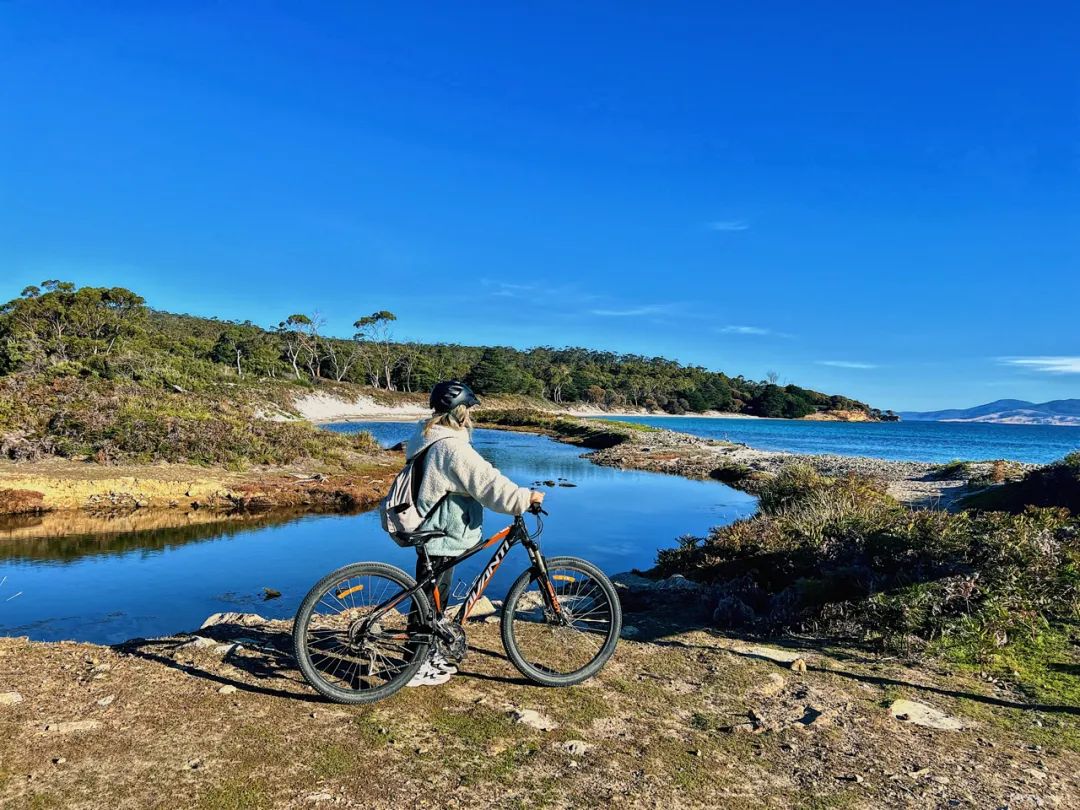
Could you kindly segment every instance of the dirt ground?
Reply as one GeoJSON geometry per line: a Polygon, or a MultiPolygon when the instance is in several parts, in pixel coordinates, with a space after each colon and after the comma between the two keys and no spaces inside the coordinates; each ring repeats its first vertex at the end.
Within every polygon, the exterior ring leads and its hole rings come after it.
{"type": "Polygon", "coordinates": [[[0,638],[0,805],[11,808],[574,807],[1014,807],[1080,807],[1080,707],[1031,704],[1008,686],[977,677],[870,655],[857,649],[762,645],[693,629],[678,631],[634,612],[615,656],[599,677],[577,688],[547,689],[528,684],[503,656],[496,617],[469,624],[470,652],[459,675],[443,686],[408,689],[373,707],[343,707],[324,702],[302,682],[289,653],[288,624],[238,616],[193,636],[130,642],[117,648],[0,638]],[[902,697],[936,709],[963,728],[950,730],[919,726],[907,712],[897,717],[887,708],[902,697]],[[540,723],[516,722],[511,712],[524,708],[539,712],[540,723]]]}

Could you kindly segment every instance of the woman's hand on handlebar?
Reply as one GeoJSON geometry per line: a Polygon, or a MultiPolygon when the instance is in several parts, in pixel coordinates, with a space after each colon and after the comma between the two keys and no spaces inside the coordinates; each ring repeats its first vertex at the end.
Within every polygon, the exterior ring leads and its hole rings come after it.
{"type": "Polygon", "coordinates": [[[535,514],[542,511],[542,506],[546,493],[534,490],[530,494],[529,511],[535,514]]]}

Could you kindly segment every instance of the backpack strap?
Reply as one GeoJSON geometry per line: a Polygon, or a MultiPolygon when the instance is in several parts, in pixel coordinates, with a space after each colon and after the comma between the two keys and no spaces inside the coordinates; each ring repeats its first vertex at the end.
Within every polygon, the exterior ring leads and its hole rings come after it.
{"type": "Polygon", "coordinates": [[[426,470],[427,455],[434,445],[451,437],[442,437],[432,442],[428,445],[410,460],[414,468],[412,479],[412,499],[414,504],[418,503],[419,493],[426,470]]]}

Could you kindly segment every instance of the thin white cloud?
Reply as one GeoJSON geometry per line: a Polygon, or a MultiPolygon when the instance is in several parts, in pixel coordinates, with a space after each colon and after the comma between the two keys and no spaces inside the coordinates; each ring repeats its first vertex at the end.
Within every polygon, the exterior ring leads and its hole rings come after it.
{"type": "Polygon", "coordinates": [[[737,325],[729,325],[721,328],[719,331],[726,334],[749,335],[761,336],[773,334],[770,329],[755,326],[737,325]]]}
{"type": "Polygon", "coordinates": [[[718,220],[707,223],[707,228],[712,231],[721,232],[739,232],[749,230],[750,226],[745,220],[738,219],[734,220],[718,220]]]}
{"type": "Polygon", "coordinates": [[[999,358],[1000,364],[1051,374],[1080,374],[1080,356],[1032,356],[1030,357],[1007,357],[999,358]]]}
{"type": "Polygon", "coordinates": [[[789,338],[793,336],[788,333],[776,331],[770,328],[748,325],[728,325],[714,329],[716,333],[723,334],[745,336],[753,336],[785,338],[789,338]]]}
{"type": "Polygon", "coordinates": [[[877,364],[856,361],[834,360],[821,360],[815,362],[819,365],[847,369],[869,370],[878,368],[877,364]]]}
{"type": "Polygon", "coordinates": [[[672,309],[672,305],[668,304],[650,305],[620,309],[594,309],[590,310],[591,314],[603,317],[635,317],[666,314],[670,313],[672,309]]]}
{"type": "Polygon", "coordinates": [[[491,295],[498,297],[524,297],[538,289],[536,285],[519,284],[515,284],[503,282],[495,282],[485,279],[482,283],[491,290],[491,295]]]}

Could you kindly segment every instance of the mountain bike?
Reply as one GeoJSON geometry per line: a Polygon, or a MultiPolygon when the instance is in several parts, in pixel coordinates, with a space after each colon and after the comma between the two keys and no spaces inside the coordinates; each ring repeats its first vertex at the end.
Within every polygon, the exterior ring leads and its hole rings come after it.
{"type": "Polygon", "coordinates": [[[520,543],[526,550],[531,564],[511,585],[501,611],[501,638],[509,659],[527,679],[544,686],[571,686],[582,682],[599,672],[614,652],[621,629],[623,612],[610,579],[592,563],[573,557],[544,558],[539,545],[545,511],[537,506],[529,510],[536,518],[536,531],[530,534],[523,517],[457,556],[434,565],[423,544],[442,534],[418,531],[409,537],[420,556],[420,583],[396,566],[371,561],[348,565],[327,575],[313,587],[301,604],[294,621],[293,638],[295,656],[303,676],[314,689],[332,701],[351,704],[370,703],[391,696],[410,681],[434,647],[452,660],[460,661],[468,651],[464,623],[511,548],[520,543]],[[452,619],[435,582],[442,572],[495,545],[491,560],[473,581],[452,619]],[[425,587],[434,595],[429,601],[425,587]]]}

